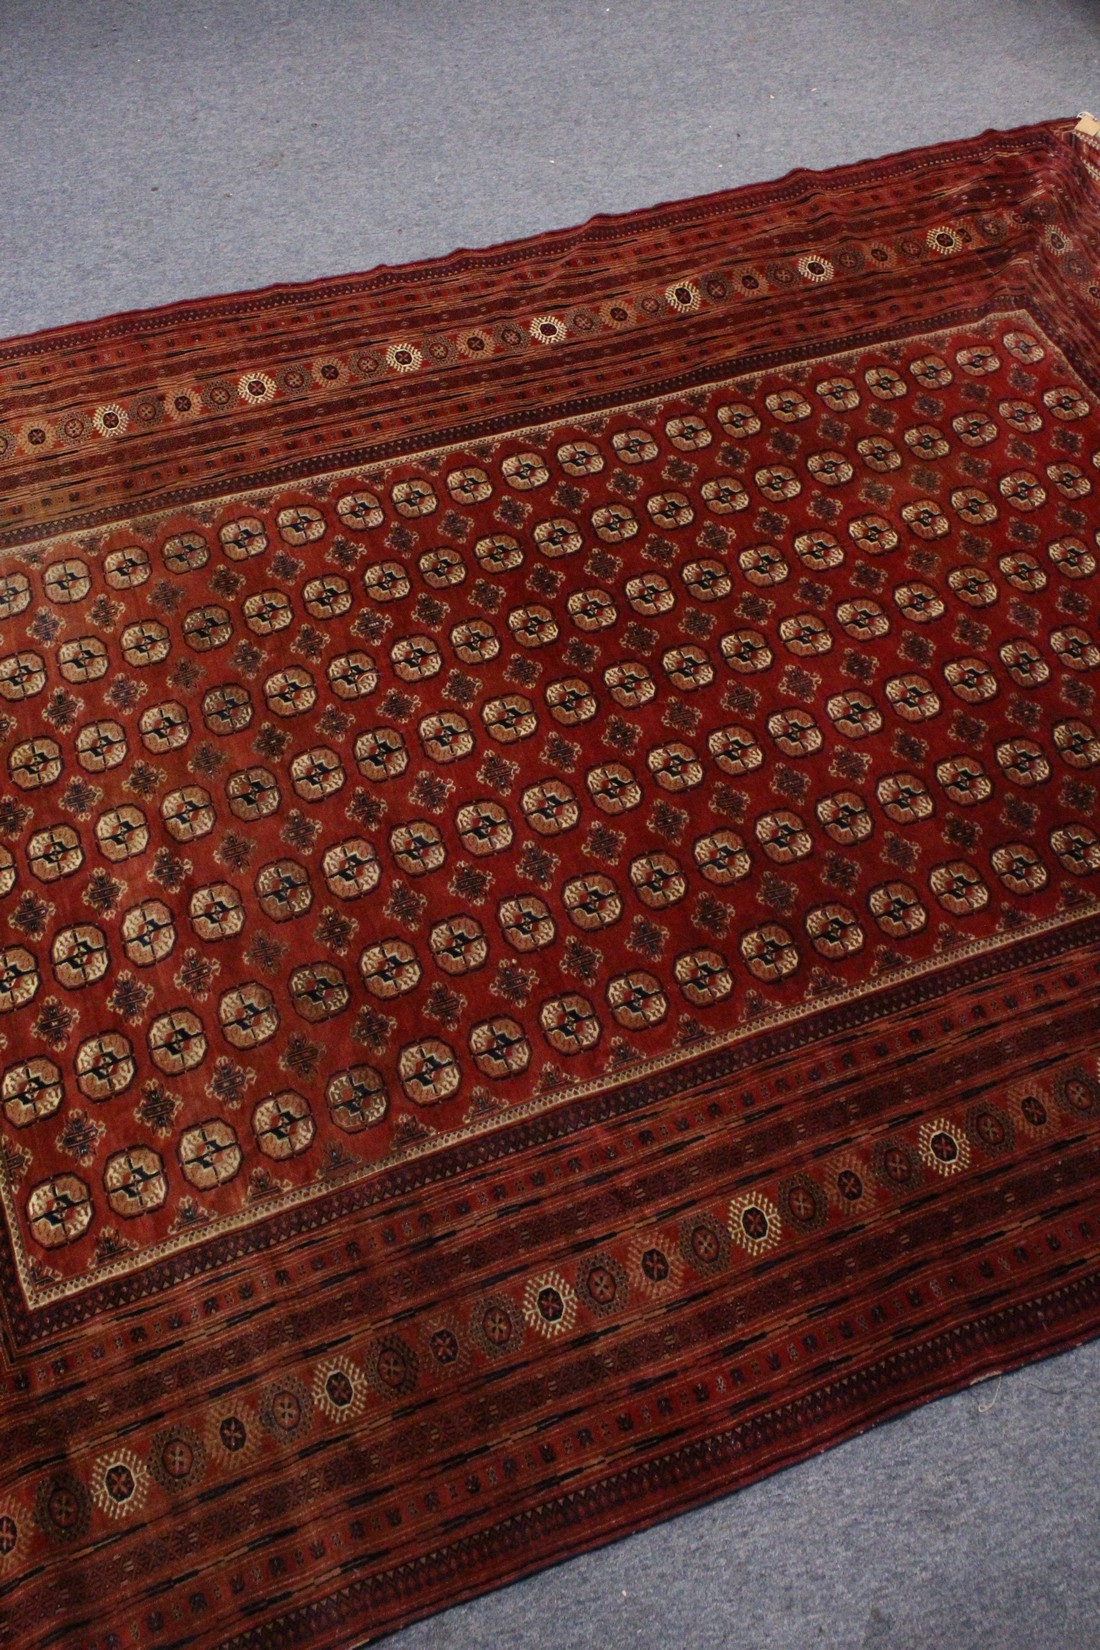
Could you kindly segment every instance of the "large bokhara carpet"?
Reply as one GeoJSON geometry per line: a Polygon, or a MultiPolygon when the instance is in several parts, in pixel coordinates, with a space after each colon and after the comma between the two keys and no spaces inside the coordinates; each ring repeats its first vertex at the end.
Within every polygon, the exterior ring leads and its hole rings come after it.
{"type": "Polygon", "coordinates": [[[1097,1083],[1100,415],[1100,145],[1089,122],[1055,121],[639,212],[440,261],[137,314],[15,341],[1,349],[0,1165],[3,1314],[0,1643],[100,1650],[347,1648],[429,1611],[742,1484],[934,1394],[1079,1341],[1100,1328],[1100,1088],[1097,1083]]]}

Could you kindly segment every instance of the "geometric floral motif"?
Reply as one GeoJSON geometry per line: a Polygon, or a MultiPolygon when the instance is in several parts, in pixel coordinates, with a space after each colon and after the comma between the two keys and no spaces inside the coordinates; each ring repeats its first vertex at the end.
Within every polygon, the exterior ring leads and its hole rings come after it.
{"type": "Polygon", "coordinates": [[[89,552],[47,550],[3,584],[11,647],[1,660],[9,815],[7,897],[19,943],[4,951],[3,1002],[24,1056],[3,1069],[3,1130],[31,1152],[36,1173],[12,1214],[65,1278],[138,1262],[147,1246],[229,1215],[458,1137],[523,1102],[546,1106],[711,1038],[1083,907],[1100,858],[1092,768],[1100,762],[1094,703],[1096,547],[1083,512],[1100,452],[1100,416],[1055,347],[1012,320],[756,374],[730,383],[174,517],[156,532],[110,531],[89,552]],[[124,1223],[126,1243],[96,1239],[111,1215],[124,1223]],[[129,1117],[124,1150],[99,1147],[129,1117]]]}
{"type": "Polygon", "coordinates": [[[5,1357],[0,1567],[29,1650],[74,1634],[104,1647],[344,1645],[740,1484],[965,1381],[1080,1341],[1100,1323],[1097,1227],[1098,549],[1099,136],[1059,121],[640,213],[424,266],[210,302],[12,343],[0,363],[0,854],[0,1321],[5,1357]]]}

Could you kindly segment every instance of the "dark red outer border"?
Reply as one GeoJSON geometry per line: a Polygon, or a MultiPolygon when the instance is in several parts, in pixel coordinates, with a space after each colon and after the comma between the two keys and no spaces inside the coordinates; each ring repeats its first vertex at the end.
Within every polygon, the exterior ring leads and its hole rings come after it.
{"type": "MultiPolygon", "coordinates": [[[[733,1482],[699,1484],[698,1473],[681,1481],[690,1487],[687,1494],[666,1495],[661,1505],[613,1528],[602,1528],[578,1545],[575,1538],[584,1521],[564,1524],[558,1550],[548,1559],[543,1548],[514,1565],[502,1561],[498,1575],[448,1590],[445,1602],[437,1598],[411,1602],[411,1591],[398,1592],[392,1582],[388,1590],[397,1607],[391,1614],[392,1623],[364,1637],[343,1638],[322,1632],[287,1633],[281,1623],[309,1612],[308,1606],[262,1623],[259,1632],[278,1634],[280,1643],[309,1650],[364,1650],[408,1626],[600,1550],[700,1508],[731,1498],[742,1490],[942,1398],[956,1394],[997,1374],[1008,1374],[1081,1346],[1096,1338],[1096,1328],[1082,1333],[1078,1325],[1069,1333],[1057,1334],[1004,1358],[993,1347],[967,1364],[967,1378],[961,1381],[959,1365],[949,1357],[943,1361],[943,1376],[921,1392],[889,1397],[865,1411],[859,1422],[837,1426],[808,1444],[777,1451],[733,1482]]],[[[728,1429],[696,1439],[672,1455],[690,1452],[707,1455],[728,1429]]],[[[215,1650],[255,1650],[249,1630],[222,1640],[215,1650]]],[[[980,1313],[949,1333],[956,1338],[969,1332],[981,1336],[980,1313]]],[[[1100,1286],[1100,1274],[1093,1273],[1073,1280],[1100,1286]]],[[[186,1650],[187,1639],[166,1644],[163,1650],[186,1650]]],[[[818,1387],[794,1402],[810,1403],[818,1387]]],[[[315,1601],[313,1609],[322,1612],[329,1600],[315,1601]]]]}
{"type": "Polygon", "coordinates": [[[315,301],[326,295],[349,294],[489,265],[508,265],[536,253],[560,253],[580,241],[632,227],[641,230],[659,223],[675,212],[678,219],[713,215],[731,207],[760,207],[785,198],[837,192],[850,182],[864,183],[900,172],[922,170],[940,161],[957,159],[977,145],[987,148],[1018,147],[1021,139],[1034,135],[1038,149],[1068,138],[1077,117],[1064,116],[1012,128],[988,127],[968,138],[947,140],[931,146],[920,145],[827,168],[796,166],[767,183],[741,185],[619,211],[593,214],[579,224],[471,248],[463,247],[399,264],[380,263],[365,271],[280,283],[126,311],[0,339],[0,365],[56,348],[88,347],[106,338],[137,334],[186,321],[244,314],[259,309],[315,301]]]}
{"type": "Polygon", "coordinates": [[[480,1163],[505,1158],[555,1139],[567,1139],[584,1128],[661,1103],[672,1074],[680,1075],[679,1094],[720,1081],[731,1082],[743,1070],[793,1048],[810,1047],[836,1030],[837,1015],[847,1024],[871,1025],[920,1001],[934,1003],[944,992],[1005,975],[1013,968],[1100,945],[1100,911],[1093,906],[1063,925],[1035,933],[1025,930],[1007,944],[987,947],[899,981],[886,979],[852,999],[822,1004],[809,1012],[692,1056],[689,1050],[681,1063],[635,1076],[442,1149],[413,1158],[378,1175],[351,1180],[238,1229],[216,1233],[163,1259],[151,1258],[120,1275],[45,1306],[28,1309],[16,1271],[6,1227],[0,1222],[0,1309],[3,1338],[19,1349],[38,1341],[47,1346],[53,1338],[106,1311],[130,1309],[241,1257],[233,1253],[240,1242],[248,1256],[266,1252],[366,1207],[412,1196],[424,1185],[454,1178],[480,1163]]]}

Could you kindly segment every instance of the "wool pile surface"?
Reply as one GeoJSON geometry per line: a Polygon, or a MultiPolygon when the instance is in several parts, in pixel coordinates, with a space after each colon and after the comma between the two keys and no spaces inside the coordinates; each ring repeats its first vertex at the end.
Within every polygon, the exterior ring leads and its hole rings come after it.
{"type": "Polygon", "coordinates": [[[718,1495],[976,1377],[1076,1344],[1100,1329],[1100,1086],[1097,1081],[1100,450],[1100,149],[1092,123],[1062,119],[649,209],[441,260],[116,317],[0,344],[0,1642],[29,1650],[348,1650],[431,1611],[718,1495]]]}

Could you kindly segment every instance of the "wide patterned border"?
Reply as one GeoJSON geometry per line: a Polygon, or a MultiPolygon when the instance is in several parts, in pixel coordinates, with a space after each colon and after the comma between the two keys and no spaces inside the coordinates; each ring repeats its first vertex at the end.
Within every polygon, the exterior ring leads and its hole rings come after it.
{"type": "Polygon", "coordinates": [[[1006,1372],[1081,1344],[1093,1335],[1100,1310],[1100,1273],[1091,1273],[1028,1300],[976,1316],[965,1323],[814,1388],[787,1403],[615,1473],[583,1490],[559,1494],[472,1536],[464,1536],[416,1560],[358,1578],[335,1593],[221,1641],[216,1650],[292,1650],[293,1646],[365,1645],[440,1608],[465,1601],[583,1551],[590,1551],[714,1500],[990,1374],[1006,1372]]]}
{"type": "MultiPolygon", "coordinates": [[[[327,416],[331,424],[321,454],[263,467],[234,478],[237,487],[262,486],[304,478],[337,464],[350,466],[418,449],[432,396],[442,396],[447,373],[462,369],[447,399],[483,400],[481,363],[467,347],[480,321],[493,314],[509,336],[489,340],[501,365],[510,349],[539,356],[568,343],[561,367],[591,377],[595,335],[608,337],[635,322],[675,332],[701,318],[708,306],[790,300],[792,290],[824,291],[835,276],[850,306],[885,304],[886,284],[873,300],[867,283],[892,270],[903,288],[920,291],[922,266],[959,260],[982,285],[1000,279],[1001,270],[1020,271],[1029,290],[1038,284],[1083,296],[1085,307],[1100,308],[1100,285],[1092,279],[1087,240],[1059,228],[1056,211],[1030,199],[1022,157],[1031,156],[1037,180],[1044,160],[1066,173],[1066,183],[1094,187],[1080,156],[1084,141],[1067,120],[1010,130],[989,130],[969,142],[908,151],[821,174],[801,167],[761,189],[724,191],[635,213],[598,216],[581,227],[334,282],[310,283],[113,318],[99,327],[62,329],[0,346],[0,389],[7,388],[11,415],[20,427],[39,405],[32,394],[60,397],[66,420],[79,379],[94,366],[98,394],[94,408],[73,410],[86,446],[118,453],[142,424],[126,403],[124,367],[141,358],[146,376],[155,365],[162,383],[180,376],[173,364],[171,329],[196,326],[196,346],[206,322],[219,341],[218,406],[212,414],[254,419],[239,435],[259,450],[269,429],[279,445],[281,427],[270,420],[282,396],[320,396],[314,417],[327,416]],[[821,251],[806,251],[806,207],[810,198],[833,203],[825,214],[846,223],[850,204],[867,218],[881,185],[913,189],[920,173],[981,158],[1016,164],[1012,191],[1000,180],[972,202],[969,192],[959,194],[958,223],[942,222],[933,210],[917,235],[897,233],[895,246],[880,245],[873,233],[825,234],[821,251]],[[361,383],[391,381],[391,390],[372,408],[365,428],[421,432],[336,451],[342,422],[354,422],[365,389],[339,399],[340,378],[350,367],[317,356],[319,381],[293,357],[298,322],[347,330],[352,315],[357,323],[349,336],[370,339],[370,368],[361,383]],[[618,282],[591,289],[583,248],[626,244],[632,235],[648,235],[663,251],[661,275],[651,293],[642,285],[625,306],[615,303],[618,282]],[[711,272],[672,260],[661,234],[682,230],[687,258],[690,239],[706,240],[706,223],[729,221],[723,245],[752,229],[761,244],[749,240],[745,268],[711,272]],[[432,283],[466,315],[452,337],[410,338],[388,313],[402,292],[416,296],[409,306],[418,313],[435,293],[432,283]],[[526,259],[544,306],[516,306],[510,271],[526,259]],[[37,385],[27,363],[40,358],[52,362],[63,348],[71,352],[37,385]],[[777,217],[765,237],[754,220],[769,210],[777,217]],[[273,334],[253,360],[256,337],[273,334]],[[323,372],[335,370],[336,392],[323,372]]],[[[68,531],[125,518],[153,472],[138,474],[144,459],[136,449],[129,461],[102,471],[110,501],[93,510],[78,508],[81,467],[70,457],[54,471],[50,495],[29,502],[22,521],[0,533],[0,546],[28,542],[57,531],[59,517],[69,508],[68,531]]],[[[217,463],[217,433],[202,452],[206,481],[171,489],[168,475],[156,472],[157,507],[164,509],[225,491],[225,462],[217,463]]],[[[200,409],[185,385],[180,407],[169,412],[162,396],[140,396],[150,434],[167,429],[182,456],[194,446],[188,423],[200,409]]],[[[515,382],[510,391],[514,403],[506,415],[436,431],[436,439],[468,439],[506,427],[531,406],[536,387],[515,382]]],[[[586,399],[577,397],[548,411],[561,417],[584,409],[586,399]]],[[[175,448],[168,446],[154,462],[171,473],[175,448]]],[[[722,367],[724,374],[751,369],[747,356],[722,367]]],[[[302,451],[313,442],[288,438],[287,450],[302,451]]],[[[25,440],[11,436],[12,449],[29,450],[25,440]]],[[[681,373],[667,387],[679,388],[689,380],[681,373]]],[[[34,438],[52,446],[43,427],[34,438]]],[[[793,330],[813,331],[804,319],[793,330]]]]}
{"type": "Polygon", "coordinates": [[[422,1186],[459,1176],[465,1171],[574,1134],[596,1123],[638,1110],[673,1094],[680,1097],[723,1082],[780,1052],[812,1047],[842,1032],[877,1021],[916,1003],[933,1002],[956,990],[1074,950],[1100,944],[1100,911],[1087,913],[996,945],[977,946],[943,966],[923,970],[879,988],[855,993],[842,1002],[799,1011],[764,1030],[756,1030],[678,1064],[567,1103],[393,1167],[374,1177],[331,1189],[310,1201],[266,1215],[247,1230],[234,1229],[112,1279],[104,1279],[40,1308],[27,1308],[11,1242],[0,1243],[0,1295],[4,1303],[7,1335],[16,1347],[46,1340],[100,1314],[161,1294],[169,1286],[219,1270],[249,1254],[273,1250],[299,1234],[354,1215],[370,1205],[408,1196],[422,1186]]]}

